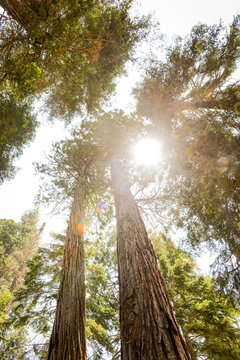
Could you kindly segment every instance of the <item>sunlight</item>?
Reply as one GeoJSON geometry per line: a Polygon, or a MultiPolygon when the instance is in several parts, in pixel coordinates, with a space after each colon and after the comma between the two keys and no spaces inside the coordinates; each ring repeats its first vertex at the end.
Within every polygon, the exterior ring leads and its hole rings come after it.
{"type": "Polygon", "coordinates": [[[134,147],[134,157],[137,165],[152,166],[153,166],[157,165],[160,160],[161,152],[161,144],[157,140],[149,138],[145,138],[136,143],[134,147]]]}

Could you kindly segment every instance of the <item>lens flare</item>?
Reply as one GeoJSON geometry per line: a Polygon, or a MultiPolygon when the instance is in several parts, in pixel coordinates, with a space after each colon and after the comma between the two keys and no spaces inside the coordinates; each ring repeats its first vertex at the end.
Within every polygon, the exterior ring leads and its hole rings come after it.
{"type": "Polygon", "coordinates": [[[158,164],[160,160],[161,154],[161,144],[157,140],[149,138],[147,138],[139,141],[134,147],[134,157],[137,165],[153,166],[158,164]]]}
{"type": "Polygon", "coordinates": [[[82,234],[86,232],[87,229],[85,224],[82,222],[80,222],[77,226],[77,228],[78,232],[82,234]]]}
{"type": "Polygon", "coordinates": [[[222,157],[218,159],[217,162],[217,167],[220,174],[223,174],[228,170],[229,166],[229,160],[227,158],[223,157],[222,157]]]}
{"type": "Polygon", "coordinates": [[[97,203],[95,210],[97,213],[104,212],[105,212],[107,208],[105,204],[104,203],[100,201],[100,202],[97,203]]]}

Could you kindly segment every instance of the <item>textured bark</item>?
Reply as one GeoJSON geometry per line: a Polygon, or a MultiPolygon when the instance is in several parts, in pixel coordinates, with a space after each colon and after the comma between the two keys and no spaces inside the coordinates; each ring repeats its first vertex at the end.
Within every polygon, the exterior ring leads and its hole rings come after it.
{"type": "Polygon", "coordinates": [[[86,345],[85,322],[85,295],[84,272],[84,257],[83,234],[84,208],[84,195],[80,186],[76,189],[68,230],[64,254],[62,274],[54,324],[49,346],[48,360],[86,360],[86,345]]]}
{"type": "Polygon", "coordinates": [[[132,195],[121,171],[120,165],[118,161],[114,160],[111,165],[112,171],[112,179],[116,210],[117,224],[117,244],[120,294],[120,323],[121,345],[121,360],[189,360],[190,356],[182,336],[174,314],[171,305],[163,278],[159,270],[157,260],[150,240],[147,234],[146,229],[132,195]]]}
{"type": "Polygon", "coordinates": [[[35,0],[0,0],[0,6],[16,21],[28,32],[31,32],[32,30],[36,31],[35,27],[39,27],[40,22],[45,22],[48,16],[49,7],[51,2],[47,1],[35,0]]]}

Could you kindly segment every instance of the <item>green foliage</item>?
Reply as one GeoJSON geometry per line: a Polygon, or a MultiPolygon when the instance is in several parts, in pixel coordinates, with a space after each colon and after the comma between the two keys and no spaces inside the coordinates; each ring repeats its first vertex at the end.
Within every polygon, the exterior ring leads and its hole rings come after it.
{"type": "MultiPolygon", "coordinates": [[[[92,234],[85,240],[86,266],[86,280],[87,334],[93,358],[98,360],[106,351],[114,354],[117,350],[118,346],[118,315],[116,269],[115,238],[111,231],[105,233],[101,231],[98,235],[95,241],[92,234]]],[[[18,291],[15,298],[18,305],[15,308],[11,316],[10,322],[14,324],[14,328],[20,328],[29,326],[33,328],[36,333],[42,335],[46,344],[50,335],[55,313],[55,309],[61,273],[62,259],[64,247],[65,236],[59,235],[53,235],[54,241],[49,247],[39,248],[38,252],[28,263],[28,268],[24,278],[24,282],[22,287],[18,291]]],[[[45,350],[45,346],[41,347],[45,350]]]]}
{"type": "Polygon", "coordinates": [[[12,178],[16,171],[14,167],[14,160],[22,154],[23,147],[33,139],[37,125],[36,119],[31,113],[31,109],[28,103],[26,102],[17,101],[12,94],[8,95],[0,95],[0,184],[6,179],[12,178]]]}
{"type": "MultiPolygon", "coordinates": [[[[166,281],[170,297],[173,303],[177,318],[181,326],[188,343],[193,360],[199,357],[215,360],[238,360],[240,346],[239,339],[239,321],[240,311],[239,307],[233,306],[226,295],[220,294],[214,290],[213,281],[208,277],[201,275],[191,257],[185,252],[176,248],[172,242],[161,235],[152,234],[153,243],[159,262],[160,268],[166,281]]],[[[86,267],[86,278],[87,332],[90,353],[93,359],[100,359],[107,353],[116,354],[119,347],[117,264],[115,245],[115,235],[111,228],[101,231],[101,222],[95,226],[100,226],[99,231],[94,230],[94,220],[90,231],[86,237],[85,247],[86,267]]],[[[60,278],[62,258],[65,236],[54,235],[54,241],[49,248],[40,248],[38,252],[29,263],[23,286],[19,291],[16,298],[19,304],[12,316],[14,327],[33,326],[35,331],[45,336],[43,342],[47,342],[54,316],[55,304],[60,278]]]]}
{"type": "MultiPolygon", "coordinates": [[[[198,25],[193,28],[190,34],[185,38],[178,37],[172,46],[167,47],[166,52],[166,61],[161,61],[153,63],[147,70],[145,79],[135,91],[138,98],[138,110],[140,113],[150,117],[155,117],[155,121],[159,120],[164,121],[160,116],[160,111],[168,112],[171,117],[185,109],[189,109],[194,110],[200,108],[216,108],[230,111],[234,111],[234,106],[238,103],[239,93],[238,82],[235,82],[229,78],[237,67],[240,51],[240,33],[239,25],[240,17],[237,15],[228,30],[220,24],[211,26],[203,25],[198,25]]],[[[166,121],[171,121],[175,120],[168,117],[166,121]]]]}
{"type": "Polygon", "coordinates": [[[86,284],[87,296],[86,300],[87,314],[87,331],[89,331],[89,339],[93,353],[93,359],[101,359],[106,351],[112,354],[116,354],[119,347],[119,330],[118,307],[118,294],[117,265],[115,235],[111,228],[107,231],[100,231],[97,235],[95,241],[91,240],[93,234],[87,238],[85,250],[86,258],[86,284]]]}
{"type": "MultiPolygon", "coordinates": [[[[188,241],[194,247],[199,247],[204,243],[216,252],[216,260],[213,266],[213,272],[221,288],[229,292],[232,297],[239,300],[239,292],[240,278],[238,265],[240,256],[239,237],[240,233],[239,222],[240,181],[239,174],[239,135],[240,131],[238,105],[240,97],[239,82],[234,80],[234,72],[238,64],[240,53],[240,17],[236,16],[228,29],[221,24],[212,26],[198,25],[193,28],[189,36],[184,39],[178,38],[173,46],[168,47],[166,51],[166,61],[160,61],[156,63],[147,70],[146,78],[136,91],[138,102],[138,113],[151,118],[152,128],[162,136],[165,161],[168,165],[165,175],[165,186],[159,197],[159,213],[161,208],[171,219],[171,223],[187,232],[188,241]]],[[[162,177],[163,171],[160,172],[159,181],[162,177]]]]}
{"type": "Polygon", "coordinates": [[[86,121],[72,131],[72,135],[69,139],[55,143],[52,148],[51,154],[48,157],[48,163],[36,163],[36,170],[43,175],[43,182],[39,197],[39,201],[44,202],[56,201],[59,208],[63,205],[69,208],[76,184],[79,182],[86,193],[87,203],[98,202],[93,199],[98,197],[108,199],[110,184],[109,167],[112,156],[117,153],[127,160],[131,146],[131,138],[136,131],[138,132],[142,131],[142,122],[134,116],[127,116],[121,111],[114,111],[107,113],[101,112],[97,118],[91,117],[86,121]]]}
{"type": "Polygon", "coordinates": [[[239,306],[233,306],[228,297],[215,291],[213,281],[208,277],[201,275],[191,257],[185,252],[176,248],[172,241],[160,235],[152,234],[154,248],[157,255],[161,271],[165,279],[167,286],[170,298],[173,304],[177,319],[182,329],[187,341],[191,355],[193,360],[203,358],[218,360],[235,360],[240,359],[240,330],[239,326],[240,310],[239,306]]]}
{"type": "Polygon", "coordinates": [[[37,8],[32,1],[20,2],[0,2],[8,14],[0,15],[0,87],[2,95],[0,99],[0,182],[14,176],[15,170],[13,164],[13,160],[22,154],[23,146],[33,138],[37,124],[31,113],[27,102],[42,95],[42,101],[53,117],[59,116],[63,119],[69,121],[76,114],[86,115],[86,110],[95,112],[100,100],[106,99],[115,87],[114,79],[123,71],[124,64],[131,58],[134,45],[145,36],[148,23],[147,19],[132,19],[129,14],[130,5],[132,1],[111,1],[105,0],[100,2],[91,0],[82,2],[61,0],[62,1],[44,1],[37,8]]]}
{"type": "Polygon", "coordinates": [[[4,311],[8,304],[11,298],[11,293],[6,285],[3,285],[0,290],[0,324],[4,322],[6,319],[7,318],[6,315],[5,311],[4,311]]]}
{"type": "Polygon", "coordinates": [[[38,243],[38,230],[37,226],[38,218],[38,211],[29,211],[23,215],[19,224],[12,220],[2,219],[0,221],[0,287],[1,285],[0,294],[0,359],[30,359],[27,354],[29,349],[25,346],[27,342],[28,335],[27,330],[22,327],[15,329],[11,326],[10,320],[12,311],[16,304],[16,299],[14,293],[21,285],[22,279],[28,259],[32,256],[38,243]]]}
{"type": "Polygon", "coordinates": [[[32,358],[30,354],[29,353],[29,349],[25,346],[28,340],[28,336],[27,332],[23,329],[19,329],[17,330],[8,330],[4,335],[4,341],[0,340],[0,359],[3,360],[31,360],[32,358]]]}
{"type": "Polygon", "coordinates": [[[2,219],[0,221],[0,260],[1,258],[0,272],[1,278],[0,283],[1,285],[6,284],[11,287],[18,276],[24,272],[24,268],[28,258],[30,258],[37,245],[38,241],[37,233],[38,211],[34,211],[26,212],[22,217],[20,222],[18,223],[12,220],[2,219]]]}
{"type": "Polygon", "coordinates": [[[14,312],[16,317],[14,326],[21,327],[28,325],[32,326],[34,330],[45,336],[49,336],[53,321],[55,310],[55,302],[57,298],[57,292],[60,280],[63,250],[65,237],[54,235],[54,243],[48,248],[39,248],[37,252],[28,263],[26,272],[24,278],[23,286],[17,291],[16,296],[17,306],[15,307],[14,312]]]}
{"type": "Polygon", "coordinates": [[[0,47],[2,55],[0,63],[0,73],[2,73],[2,88],[6,90],[10,88],[17,97],[26,97],[32,94],[44,92],[46,101],[54,117],[59,115],[71,118],[75,113],[83,112],[82,105],[87,106],[88,110],[93,110],[97,104],[99,99],[113,90],[114,86],[113,80],[122,70],[125,62],[130,58],[132,49],[136,42],[143,37],[148,22],[144,19],[131,19],[129,15],[129,9],[132,1],[111,1],[105,0],[100,2],[92,0],[81,2],[75,0],[65,1],[48,1],[41,4],[40,8],[36,9],[32,2],[9,4],[5,1],[5,6],[11,16],[7,18],[2,16],[1,22],[0,47]],[[12,16],[16,21],[11,20],[12,16]]]}
{"type": "Polygon", "coordinates": [[[108,185],[105,184],[105,174],[106,170],[102,159],[103,151],[97,148],[97,144],[93,141],[92,132],[88,130],[88,125],[82,125],[79,129],[73,132],[72,138],[54,144],[52,148],[52,153],[49,155],[47,164],[36,164],[37,171],[43,174],[44,182],[42,187],[41,196],[41,201],[47,201],[58,200],[58,207],[62,203],[69,208],[76,184],[80,183],[88,195],[89,200],[91,200],[91,194],[101,194],[104,187],[108,185]]]}

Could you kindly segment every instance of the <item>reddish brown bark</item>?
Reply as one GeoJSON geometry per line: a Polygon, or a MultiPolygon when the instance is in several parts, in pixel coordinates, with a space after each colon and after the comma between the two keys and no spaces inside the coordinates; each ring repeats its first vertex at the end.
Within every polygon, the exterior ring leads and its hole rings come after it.
{"type": "Polygon", "coordinates": [[[190,356],[176,320],[168,295],[164,280],[159,270],[157,260],[150,240],[136,204],[130,192],[129,187],[121,171],[120,165],[118,161],[114,160],[111,167],[112,171],[112,180],[115,200],[117,224],[117,244],[119,277],[120,305],[121,360],[189,360],[190,356]]]}
{"type": "Polygon", "coordinates": [[[85,300],[84,267],[84,249],[83,245],[84,219],[84,195],[80,186],[76,190],[71,213],[68,229],[64,254],[62,274],[54,324],[49,346],[48,360],[86,360],[86,345],[85,322],[85,300]]]}

